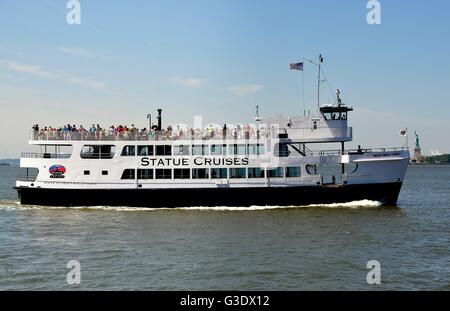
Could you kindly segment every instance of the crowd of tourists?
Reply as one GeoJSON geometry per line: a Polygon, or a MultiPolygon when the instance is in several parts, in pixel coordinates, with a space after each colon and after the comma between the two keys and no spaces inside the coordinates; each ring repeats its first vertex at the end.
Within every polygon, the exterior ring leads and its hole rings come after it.
{"type": "Polygon", "coordinates": [[[104,128],[97,124],[92,124],[90,128],[86,128],[82,125],[78,126],[69,124],[58,127],[46,126],[41,128],[37,123],[32,128],[33,140],[171,140],[194,139],[222,139],[226,138],[245,139],[264,137],[266,133],[265,128],[259,129],[247,124],[246,126],[237,125],[230,128],[225,125],[222,127],[215,127],[211,124],[203,129],[177,126],[173,129],[170,125],[165,129],[160,129],[155,124],[149,129],[145,128],[139,129],[132,123],[130,127],[126,125],[111,126],[104,128]]]}

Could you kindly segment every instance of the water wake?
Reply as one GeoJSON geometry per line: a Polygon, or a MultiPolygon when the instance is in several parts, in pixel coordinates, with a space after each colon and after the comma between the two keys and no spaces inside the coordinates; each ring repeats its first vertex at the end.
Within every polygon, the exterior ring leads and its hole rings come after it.
{"type": "Polygon", "coordinates": [[[372,208],[380,207],[381,203],[376,201],[366,200],[356,201],[344,203],[320,204],[305,205],[299,206],[260,206],[240,207],[218,206],[213,207],[201,206],[188,207],[166,208],[150,208],[117,206],[75,206],[71,207],[59,206],[47,206],[25,205],[21,205],[20,202],[12,200],[0,200],[0,211],[9,211],[42,210],[70,210],[115,211],[124,211],[128,212],[145,211],[179,210],[194,211],[258,211],[282,209],[320,208],[341,209],[349,209],[372,208]]]}

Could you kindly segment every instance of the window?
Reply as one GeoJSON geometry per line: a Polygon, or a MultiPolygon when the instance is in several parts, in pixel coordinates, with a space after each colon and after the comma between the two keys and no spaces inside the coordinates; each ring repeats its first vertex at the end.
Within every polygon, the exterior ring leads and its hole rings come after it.
{"type": "Polygon", "coordinates": [[[84,175],[90,175],[90,171],[88,170],[84,170],[84,175]]]}
{"type": "Polygon", "coordinates": [[[264,170],[260,168],[248,168],[248,178],[264,178],[264,170]]]}
{"type": "Polygon", "coordinates": [[[190,169],[174,169],[174,179],[190,179],[190,169]]]}
{"type": "Polygon", "coordinates": [[[154,175],[154,173],[153,169],[138,169],[138,179],[153,179],[154,175]]]}
{"type": "Polygon", "coordinates": [[[107,170],[103,170],[102,173],[103,177],[104,176],[108,175],[108,171],[107,170]]]}
{"type": "Polygon", "coordinates": [[[113,145],[84,145],[81,150],[80,157],[83,159],[109,159],[113,158],[115,151],[115,146],[113,145]]]}
{"type": "Polygon", "coordinates": [[[217,179],[220,178],[227,178],[227,168],[211,168],[211,178],[217,179]]]}
{"type": "Polygon", "coordinates": [[[342,111],[340,112],[334,112],[336,113],[329,112],[323,113],[324,119],[327,120],[346,120],[347,118],[347,112],[342,112],[342,111]]]}
{"type": "Polygon", "coordinates": [[[244,168],[230,168],[230,178],[246,178],[246,169],[244,168]]]}
{"type": "Polygon", "coordinates": [[[327,120],[331,120],[331,116],[332,116],[331,112],[325,112],[327,113],[323,113],[324,119],[327,120]]]}
{"type": "Polygon", "coordinates": [[[172,153],[172,146],[170,145],[156,145],[156,155],[159,156],[170,156],[172,153]]]}
{"type": "Polygon", "coordinates": [[[345,173],[354,173],[356,172],[358,168],[358,164],[356,163],[347,163],[345,164],[344,165],[344,169],[345,173]]]}
{"type": "Polygon", "coordinates": [[[248,154],[247,149],[247,145],[243,144],[231,144],[233,145],[229,145],[229,154],[232,155],[244,155],[248,154]]]}
{"type": "Polygon", "coordinates": [[[172,170],[170,169],[156,169],[155,175],[156,177],[156,179],[172,179],[172,170]]]}
{"type": "Polygon", "coordinates": [[[147,145],[145,146],[138,146],[138,156],[150,156],[154,155],[154,146],[152,145],[147,145]]]}
{"type": "Polygon", "coordinates": [[[192,169],[192,179],[208,179],[209,177],[209,169],[200,168],[198,169],[192,169]]]}
{"type": "Polygon", "coordinates": [[[249,155],[261,155],[265,153],[265,151],[264,144],[250,144],[249,143],[248,148],[249,155]]]}
{"type": "Polygon", "coordinates": [[[300,167],[286,167],[285,169],[286,177],[300,177],[301,175],[301,171],[300,167]]]}
{"type": "Polygon", "coordinates": [[[121,179],[129,180],[131,179],[135,179],[135,169],[125,169],[122,174],[121,179]]]}
{"type": "Polygon", "coordinates": [[[176,156],[180,156],[187,155],[191,154],[189,152],[190,146],[188,145],[175,145],[173,149],[173,155],[176,156]]]}
{"type": "Polygon", "coordinates": [[[121,156],[135,156],[136,154],[136,147],[133,145],[126,145],[128,146],[124,146],[122,150],[121,156]]]}
{"type": "Polygon", "coordinates": [[[309,164],[305,166],[306,170],[306,172],[310,175],[315,175],[317,174],[317,170],[316,165],[312,164],[309,164]]]}
{"type": "Polygon", "coordinates": [[[270,169],[267,171],[268,175],[268,177],[273,178],[282,178],[283,176],[283,168],[281,167],[277,167],[279,168],[270,169]]]}
{"type": "Polygon", "coordinates": [[[290,153],[290,152],[288,149],[288,144],[284,143],[279,143],[275,144],[275,153],[274,151],[275,156],[280,157],[288,157],[290,153]]]}
{"type": "Polygon", "coordinates": [[[226,153],[226,145],[214,144],[212,144],[210,149],[211,151],[210,155],[225,155],[226,153]]]}
{"type": "Polygon", "coordinates": [[[208,155],[208,146],[206,145],[192,145],[192,155],[208,155]]]}

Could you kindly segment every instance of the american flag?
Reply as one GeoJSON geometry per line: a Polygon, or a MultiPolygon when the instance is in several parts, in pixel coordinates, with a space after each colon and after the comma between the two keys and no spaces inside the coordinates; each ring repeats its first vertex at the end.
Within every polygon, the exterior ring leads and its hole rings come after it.
{"type": "Polygon", "coordinates": [[[291,63],[290,65],[290,69],[293,70],[298,70],[303,71],[303,62],[299,62],[301,63],[291,63]]]}

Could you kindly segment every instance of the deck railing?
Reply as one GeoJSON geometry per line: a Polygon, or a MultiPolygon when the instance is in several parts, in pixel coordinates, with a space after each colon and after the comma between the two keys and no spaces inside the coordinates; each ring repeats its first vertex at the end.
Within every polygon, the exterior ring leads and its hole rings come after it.
{"type": "Polygon", "coordinates": [[[65,159],[70,158],[71,154],[61,153],[35,153],[25,152],[21,154],[22,159],[23,158],[43,158],[54,159],[52,158],[59,159],[65,159]]]}
{"type": "Polygon", "coordinates": [[[352,127],[319,127],[317,128],[296,128],[288,129],[289,137],[294,138],[298,140],[303,140],[307,141],[312,140],[320,140],[322,139],[327,140],[335,138],[340,139],[350,140],[352,137],[352,127]]]}
{"type": "Polygon", "coordinates": [[[347,139],[352,137],[352,128],[348,127],[332,128],[328,127],[308,128],[262,128],[258,130],[254,128],[233,130],[234,129],[208,129],[204,130],[196,129],[192,129],[185,131],[135,131],[120,132],[103,130],[95,132],[81,131],[46,130],[30,131],[30,140],[35,141],[139,141],[154,141],[187,140],[230,140],[234,139],[239,140],[280,138],[287,137],[291,139],[319,139],[342,138],[347,139]]]}
{"type": "Polygon", "coordinates": [[[376,148],[354,149],[347,149],[343,151],[341,150],[326,150],[312,151],[313,155],[318,156],[344,155],[354,155],[368,153],[382,153],[389,152],[404,151],[409,149],[406,147],[393,147],[391,148],[376,148]]]}

